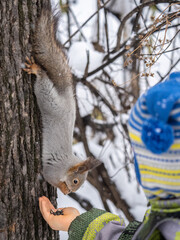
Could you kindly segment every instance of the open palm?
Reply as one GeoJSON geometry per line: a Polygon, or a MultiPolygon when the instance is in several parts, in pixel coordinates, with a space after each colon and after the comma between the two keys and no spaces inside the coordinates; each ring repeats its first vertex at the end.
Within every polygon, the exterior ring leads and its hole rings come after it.
{"type": "Polygon", "coordinates": [[[63,215],[54,216],[54,215],[50,213],[50,212],[52,208],[55,212],[56,210],[47,197],[43,196],[39,198],[39,204],[40,210],[42,215],[45,220],[53,230],[68,231],[68,229],[71,223],[76,217],[80,215],[79,211],[75,208],[69,207],[65,208],[61,208],[63,209],[63,215]]]}

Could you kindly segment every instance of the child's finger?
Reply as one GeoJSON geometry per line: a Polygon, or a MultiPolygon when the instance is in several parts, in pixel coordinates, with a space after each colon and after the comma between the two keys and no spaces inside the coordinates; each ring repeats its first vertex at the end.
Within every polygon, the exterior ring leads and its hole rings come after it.
{"type": "Polygon", "coordinates": [[[42,208],[46,211],[50,212],[51,209],[54,209],[55,210],[54,206],[53,206],[47,197],[44,196],[40,199],[41,207],[42,208]]]}
{"type": "Polygon", "coordinates": [[[42,211],[42,197],[40,197],[39,200],[39,206],[41,213],[42,211]]]}
{"type": "Polygon", "coordinates": [[[46,219],[48,218],[50,214],[50,210],[52,209],[55,210],[54,206],[52,205],[48,198],[44,197],[40,197],[42,198],[39,198],[39,204],[40,210],[44,218],[46,219]]]}

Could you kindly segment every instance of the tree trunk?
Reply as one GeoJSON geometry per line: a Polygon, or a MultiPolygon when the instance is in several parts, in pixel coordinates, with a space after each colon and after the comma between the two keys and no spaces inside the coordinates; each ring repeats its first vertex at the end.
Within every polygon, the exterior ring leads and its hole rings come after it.
{"type": "Polygon", "coordinates": [[[26,1],[20,0],[1,0],[0,3],[0,89],[0,110],[1,122],[0,129],[1,133],[0,142],[0,231],[0,240],[13,239],[58,239],[58,232],[52,231],[44,221],[40,213],[38,205],[38,197],[45,195],[54,203],[56,199],[56,191],[41,178],[41,126],[40,115],[33,92],[33,85],[35,78],[28,76],[21,68],[21,63],[25,61],[25,55],[30,56],[31,50],[31,45],[32,33],[37,14],[41,8],[41,0],[31,0],[26,1]]]}

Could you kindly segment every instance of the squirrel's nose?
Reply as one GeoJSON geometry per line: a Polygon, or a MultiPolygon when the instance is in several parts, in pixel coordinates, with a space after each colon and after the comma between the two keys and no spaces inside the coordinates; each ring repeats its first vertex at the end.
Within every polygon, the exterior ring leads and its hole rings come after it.
{"type": "Polygon", "coordinates": [[[58,185],[58,187],[63,193],[63,194],[67,195],[67,194],[71,193],[71,191],[68,187],[66,183],[67,182],[64,182],[60,181],[58,185]]]}

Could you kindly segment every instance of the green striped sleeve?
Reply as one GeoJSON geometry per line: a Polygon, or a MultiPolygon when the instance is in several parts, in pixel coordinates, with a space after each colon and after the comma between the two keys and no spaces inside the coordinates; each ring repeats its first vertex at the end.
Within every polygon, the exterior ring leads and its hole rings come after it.
{"type": "Polygon", "coordinates": [[[72,222],[68,231],[69,236],[68,240],[78,240],[82,239],[91,240],[95,239],[97,232],[101,231],[101,230],[104,226],[106,224],[111,221],[117,221],[121,223],[122,226],[123,224],[125,222],[116,215],[105,211],[93,208],[89,211],[84,213],[79,216],[72,222]]]}

